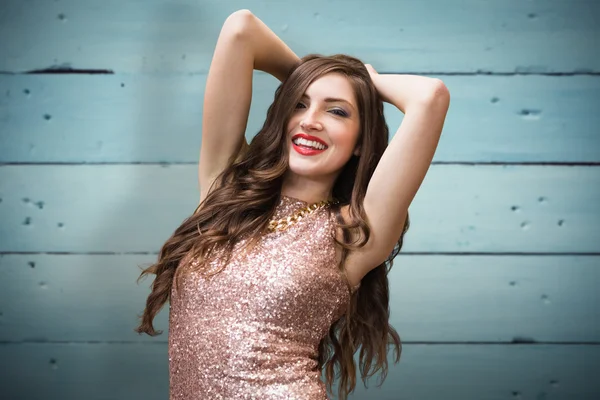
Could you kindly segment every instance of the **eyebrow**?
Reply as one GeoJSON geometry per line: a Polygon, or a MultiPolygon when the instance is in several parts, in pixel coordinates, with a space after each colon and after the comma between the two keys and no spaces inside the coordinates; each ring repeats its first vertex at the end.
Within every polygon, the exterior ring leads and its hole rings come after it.
{"type": "MultiPolygon", "coordinates": [[[[351,103],[344,99],[328,97],[324,99],[324,102],[328,103],[339,102],[348,104],[353,110],[354,108],[354,107],[351,103]]],[[[310,99],[310,96],[309,96],[305,94],[301,97],[303,98],[307,98],[310,99]]]]}

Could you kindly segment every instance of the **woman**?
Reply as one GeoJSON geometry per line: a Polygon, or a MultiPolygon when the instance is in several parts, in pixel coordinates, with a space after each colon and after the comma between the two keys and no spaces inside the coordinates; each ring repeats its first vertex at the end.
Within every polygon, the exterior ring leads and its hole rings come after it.
{"type": "Polygon", "coordinates": [[[335,378],[334,367],[339,369],[339,396],[344,399],[356,387],[354,353],[361,347],[359,361],[363,380],[381,370],[382,381],[387,373],[387,346],[390,341],[396,349],[395,363],[400,359],[401,345],[399,336],[389,324],[389,295],[387,275],[409,225],[408,208],[423,179],[435,152],[449,104],[449,93],[441,80],[409,75],[379,75],[372,67],[343,54],[330,57],[311,55],[299,59],[265,24],[245,9],[227,17],[217,43],[206,84],[199,169],[200,203],[194,214],[185,220],[160,250],[158,262],[141,273],[156,275],[137,333],[157,334],[151,323],[166,301],[170,301],[169,331],[170,399],[259,399],[327,399],[326,387],[319,377],[323,369],[330,392],[335,378]],[[253,69],[266,71],[281,81],[263,127],[248,146],[244,138],[250,104],[253,69]],[[395,104],[406,116],[389,145],[382,100],[395,104]]]}

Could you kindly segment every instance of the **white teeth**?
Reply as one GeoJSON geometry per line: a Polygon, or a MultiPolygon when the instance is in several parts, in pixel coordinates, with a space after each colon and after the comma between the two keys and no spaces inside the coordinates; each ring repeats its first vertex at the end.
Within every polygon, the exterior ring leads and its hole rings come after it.
{"type": "Polygon", "coordinates": [[[310,141],[303,138],[297,138],[293,140],[294,143],[298,145],[299,144],[321,150],[325,149],[326,147],[320,143],[319,143],[315,141],[310,141]]]}

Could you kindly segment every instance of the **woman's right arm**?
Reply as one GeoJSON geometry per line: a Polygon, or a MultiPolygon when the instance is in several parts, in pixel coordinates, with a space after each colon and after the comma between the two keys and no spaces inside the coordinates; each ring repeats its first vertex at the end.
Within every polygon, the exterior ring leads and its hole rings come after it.
{"type": "Polygon", "coordinates": [[[248,145],[244,136],[251,102],[253,69],[261,70],[271,74],[281,81],[285,79],[293,65],[300,60],[297,55],[259,19],[247,10],[239,10],[230,15],[225,21],[219,36],[207,78],[204,100],[202,127],[202,140],[198,170],[200,190],[200,203],[205,198],[214,179],[231,163],[245,152],[248,145]]]}
{"type": "Polygon", "coordinates": [[[248,28],[247,35],[254,54],[254,68],[269,73],[281,81],[287,77],[292,67],[299,61],[299,57],[270,29],[257,17],[253,15],[247,10],[240,10],[248,13],[247,17],[251,20],[246,27],[248,28]]]}

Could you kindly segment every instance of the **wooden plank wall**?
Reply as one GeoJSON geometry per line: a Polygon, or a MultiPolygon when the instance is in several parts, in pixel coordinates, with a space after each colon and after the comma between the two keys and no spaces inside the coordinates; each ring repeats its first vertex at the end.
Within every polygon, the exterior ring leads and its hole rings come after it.
{"type": "MultiPolygon", "coordinates": [[[[154,321],[164,335],[152,338],[133,333],[151,282],[135,285],[140,266],[153,262],[162,243],[198,203],[197,162],[201,139],[202,100],[206,75],[222,21],[233,11],[247,7],[267,23],[301,56],[310,52],[353,54],[385,73],[413,73],[443,78],[453,99],[435,161],[410,210],[412,226],[390,276],[392,322],[405,342],[401,363],[392,366],[382,388],[359,386],[353,399],[600,399],[600,109],[600,2],[595,0],[411,0],[384,1],[156,0],[4,0],[0,5],[0,336],[0,396],[4,399],[164,399],[168,397],[167,308],[154,321]]],[[[278,81],[266,74],[255,73],[254,100],[246,138],[251,139],[260,126],[278,81]]],[[[389,106],[385,112],[393,133],[403,117],[389,106]]]]}

